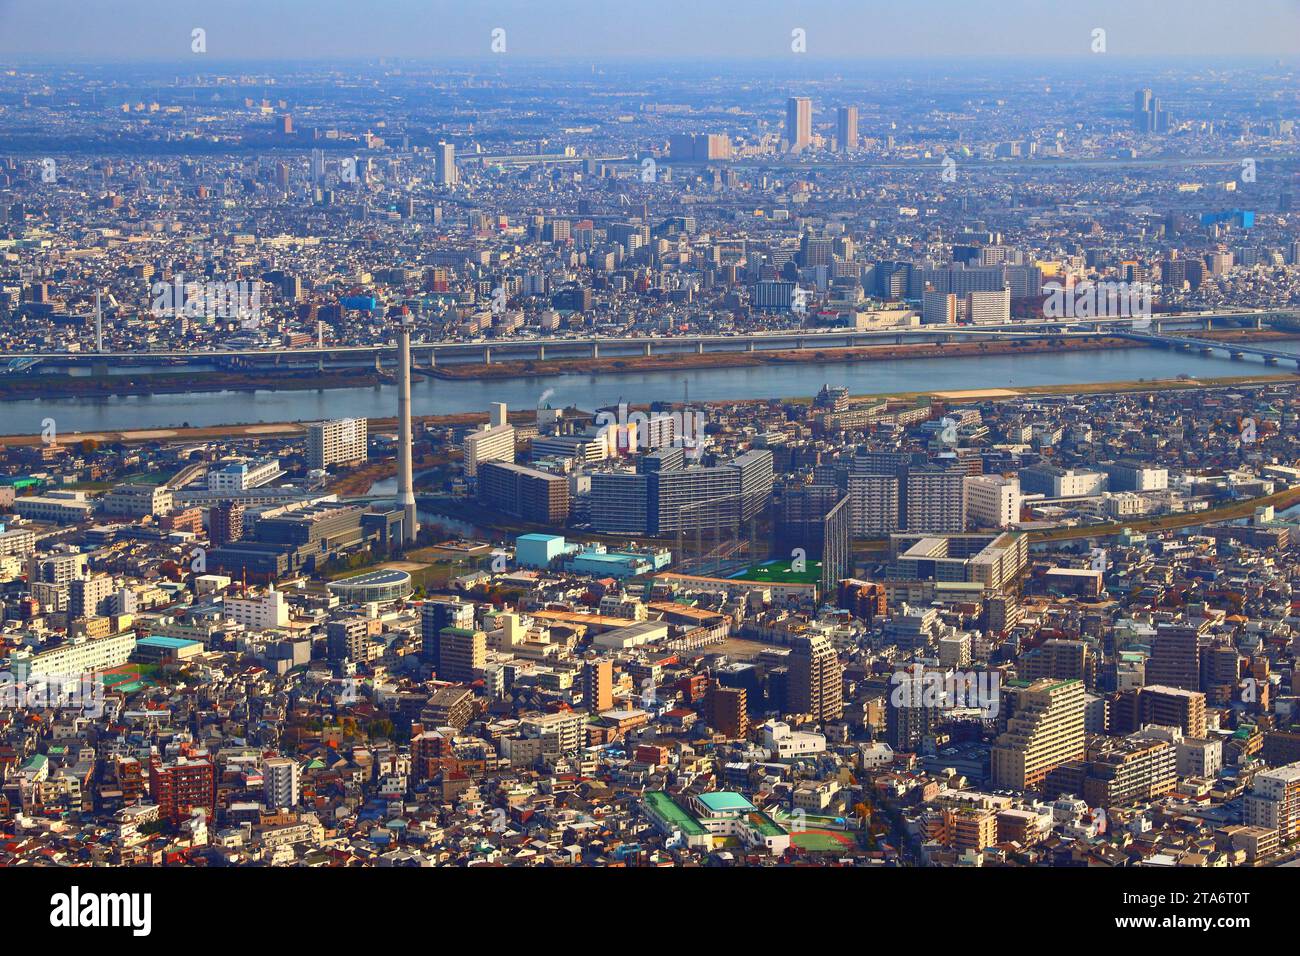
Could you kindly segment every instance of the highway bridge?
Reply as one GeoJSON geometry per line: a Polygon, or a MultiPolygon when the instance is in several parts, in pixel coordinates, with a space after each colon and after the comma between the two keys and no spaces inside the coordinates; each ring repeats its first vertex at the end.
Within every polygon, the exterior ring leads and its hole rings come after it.
{"type": "Polygon", "coordinates": [[[1295,362],[1300,369],[1300,355],[1264,345],[1250,345],[1239,342],[1216,341],[1132,329],[1113,333],[1119,337],[1155,346],[1185,350],[1198,350],[1207,355],[1217,350],[1225,352],[1233,359],[1240,359],[1249,354],[1262,357],[1266,364],[1275,365],[1281,362],[1295,362]]]}
{"type": "MultiPolygon", "coordinates": [[[[436,368],[439,362],[488,364],[505,360],[542,362],[557,359],[645,356],[673,354],[842,349],[874,345],[935,344],[965,341],[1091,337],[1146,324],[1146,319],[1135,320],[1111,316],[1012,322],[977,326],[925,325],[863,330],[804,329],[742,334],[702,334],[698,335],[520,338],[462,341],[412,342],[412,363],[436,368]]],[[[396,360],[396,342],[379,344],[184,350],[22,353],[15,361],[47,362],[60,365],[121,363],[139,365],[154,363],[227,363],[234,359],[245,365],[351,363],[372,360],[377,367],[396,360]]],[[[1208,329],[1218,325],[1300,324],[1300,310],[1171,313],[1150,318],[1149,331],[1155,336],[1147,344],[1163,344],[1161,336],[1166,325],[1196,326],[1208,329]]]]}

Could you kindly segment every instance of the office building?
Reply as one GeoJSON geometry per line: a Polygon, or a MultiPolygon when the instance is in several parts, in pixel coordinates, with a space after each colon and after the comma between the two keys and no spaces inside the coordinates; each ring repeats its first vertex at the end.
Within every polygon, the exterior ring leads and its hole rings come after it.
{"type": "Polygon", "coordinates": [[[849,106],[837,108],[836,133],[837,149],[841,152],[851,152],[857,149],[858,143],[858,128],[859,112],[857,106],[849,106]]]}
{"type": "Polygon", "coordinates": [[[266,485],[284,473],[277,458],[270,458],[259,461],[229,461],[214,465],[208,472],[206,484],[209,491],[218,492],[242,491],[266,485]]]}
{"type": "Polygon", "coordinates": [[[270,585],[260,594],[239,597],[229,596],[224,598],[221,605],[224,616],[229,620],[242,625],[252,630],[260,630],[285,627],[289,622],[289,609],[283,593],[275,589],[274,585],[270,585]]]}
{"type": "Polygon", "coordinates": [[[1170,119],[1159,98],[1154,96],[1151,89],[1143,89],[1135,92],[1134,99],[1133,121],[1135,131],[1139,133],[1168,133],[1170,128],[1170,119]]]}
{"type": "Polygon", "coordinates": [[[148,485],[121,484],[114,487],[101,500],[101,509],[105,515],[118,517],[139,518],[151,515],[163,515],[172,509],[173,499],[171,490],[165,485],[152,486],[148,485]]]}
{"type": "Polygon", "coordinates": [[[731,140],[727,134],[673,134],[669,141],[669,155],[671,160],[683,162],[706,162],[728,160],[732,158],[731,140]]]}
{"type": "Polygon", "coordinates": [[[435,146],[435,179],[437,184],[441,186],[455,186],[458,182],[458,170],[456,165],[455,150],[454,144],[441,141],[435,146]]]}
{"type": "Polygon", "coordinates": [[[812,100],[807,97],[790,97],[787,103],[784,137],[788,151],[793,153],[801,152],[812,144],[812,100]]]}
{"type": "Polygon", "coordinates": [[[1127,491],[1138,492],[1161,491],[1168,488],[1168,469],[1155,467],[1139,462],[1121,460],[1104,467],[1109,479],[1108,484],[1109,491],[1118,492],[1127,491]]]}

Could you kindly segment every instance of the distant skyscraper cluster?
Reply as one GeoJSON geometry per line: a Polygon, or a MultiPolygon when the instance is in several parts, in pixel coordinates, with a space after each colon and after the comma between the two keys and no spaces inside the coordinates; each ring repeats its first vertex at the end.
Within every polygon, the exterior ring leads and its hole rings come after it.
{"type": "Polygon", "coordinates": [[[1170,123],[1167,111],[1163,108],[1160,98],[1154,96],[1150,89],[1143,89],[1136,92],[1134,96],[1134,113],[1133,117],[1135,130],[1140,133],[1165,133],[1169,131],[1170,123]]]}

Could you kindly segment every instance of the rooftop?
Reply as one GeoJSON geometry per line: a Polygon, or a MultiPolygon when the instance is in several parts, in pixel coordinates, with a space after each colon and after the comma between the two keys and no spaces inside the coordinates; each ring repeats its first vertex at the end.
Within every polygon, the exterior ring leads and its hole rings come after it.
{"type": "Polygon", "coordinates": [[[712,812],[719,813],[740,811],[741,812],[752,812],[757,809],[743,796],[737,792],[727,791],[719,791],[700,795],[696,798],[712,812]]]}

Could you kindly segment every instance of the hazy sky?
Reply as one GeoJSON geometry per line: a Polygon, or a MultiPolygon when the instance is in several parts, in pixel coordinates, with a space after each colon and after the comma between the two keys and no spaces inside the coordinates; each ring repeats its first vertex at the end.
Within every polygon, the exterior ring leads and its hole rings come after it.
{"type": "Polygon", "coordinates": [[[255,58],[488,57],[493,28],[505,29],[506,53],[526,57],[789,57],[792,28],[807,30],[807,57],[870,59],[928,56],[1053,56],[1089,55],[1093,28],[1105,28],[1107,52],[1118,57],[1188,55],[1290,57],[1300,51],[1300,0],[751,0],[274,0],[0,0],[0,58],[27,55],[44,59],[178,60],[190,58],[190,30],[203,27],[211,60],[255,58]]]}

